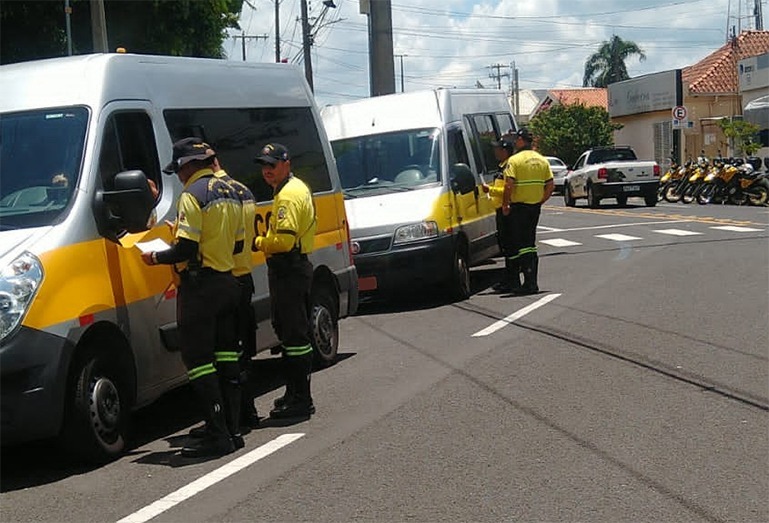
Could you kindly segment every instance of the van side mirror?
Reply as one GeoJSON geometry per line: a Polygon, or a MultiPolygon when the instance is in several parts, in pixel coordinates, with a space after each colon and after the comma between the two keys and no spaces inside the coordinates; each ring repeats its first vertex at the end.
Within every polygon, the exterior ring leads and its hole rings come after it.
{"type": "Polygon", "coordinates": [[[450,175],[450,181],[452,190],[456,193],[464,195],[474,191],[476,188],[476,180],[469,166],[463,163],[458,163],[451,166],[450,175]]]}
{"type": "Polygon", "coordinates": [[[115,242],[126,232],[131,233],[146,231],[155,202],[145,174],[140,170],[132,170],[118,173],[113,179],[112,190],[97,190],[93,206],[98,229],[101,235],[115,242]]]}

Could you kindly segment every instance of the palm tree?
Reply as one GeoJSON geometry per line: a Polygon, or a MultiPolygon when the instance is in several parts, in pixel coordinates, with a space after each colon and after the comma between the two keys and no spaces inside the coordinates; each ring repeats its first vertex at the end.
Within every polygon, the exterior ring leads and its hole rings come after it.
{"type": "Polygon", "coordinates": [[[623,40],[614,34],[609,41],[604,41],[598,51],[589,57],[585,64],[583,87],[603,87],[616,82],[629,79],[625,62],[627,58],[633,55],[638,55],[640,61],[644,61],[646,57],[644,51],[634,42],[623,40]]]}

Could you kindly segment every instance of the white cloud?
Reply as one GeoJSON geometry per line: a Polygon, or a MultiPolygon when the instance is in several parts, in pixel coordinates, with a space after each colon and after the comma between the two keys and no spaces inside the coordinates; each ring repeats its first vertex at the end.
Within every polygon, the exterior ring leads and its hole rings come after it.
{"type": "MultiPolygon", "coordinates": [[[[391,0],[394,53],[403,55],[404,82],[406,90],[443,86],[472,87],[479,81],[488,88],[496,85],[494,64],[503,64],[501,82],[503,88],[510,88],[510,64],[514,62],[519,71],[520,88],[581,87],[585,59],[614,34],[638,44],[646,53],[646,62],[631,57],[626,63],[631,76],[684,67],[695,63],[725,43],[727,26],[752,27],[747,2],[731,2],[727,0],[465,0],[391,0]],[[743,17],[738,20],[737,5],[742,5],[743,17]]],[[[312,54],[313,79],[317,101],[321,104],[342,102],[369,96],[368,35],[368,16],[359,13],[359,0],[335,0],[336,9],[328,9],[320,23],[315,21],[324,9],[321,0],[308,0],[311,20],[315,23],[316,34],[312,54]]],[[[240,25],[246,35],[267,35],[267,39],[247,40],[246,56],[249,61],[274,61],[274,0],[248,0],[255,10],[245,3],[240,25]]],[[[282,56],[301,65],[302,37],[300,22],[300,0],[280,0],[282,56]]],[[[231,59],[241,59],[241,40],[225,41],[225,49],[231,59]]],[[[400,90],[400,57],[394,60],[396,90],[400,90]]]]}

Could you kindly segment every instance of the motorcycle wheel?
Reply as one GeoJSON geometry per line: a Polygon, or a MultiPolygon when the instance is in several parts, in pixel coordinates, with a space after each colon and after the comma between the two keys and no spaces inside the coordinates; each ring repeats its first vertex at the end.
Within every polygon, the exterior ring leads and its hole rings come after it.
{"type": "Polygon", "coordinates": [[[685,189],[681,195],[680,201],[685,204],[689,204],[693,202],[695,198],[695,193],[697,186],[693,185],[688,185],[685,189]]]}
{"type": "Polygon", "coordinates": [[[696,199],[698,204],[705,205],[711,203],[713,196],[715,192],[715,187],[711,184],[704,186],[697,196],[696,199]]]}
{"type": "Polygon", "coordinates": [[[681,194],[676,191],[677,187],[676,185],[671,185],[666,187],[664,193],[663,197],[667,202],[672,203],[677,203],[681,198],[681,194]]]}
{"type": "Polygon", "coordinates": [[[749,205],[760,206],[766,205],[769,198],[769,190],[766,186],[762,185],[757,185],[752,187],[745,192],[749,205]]]}

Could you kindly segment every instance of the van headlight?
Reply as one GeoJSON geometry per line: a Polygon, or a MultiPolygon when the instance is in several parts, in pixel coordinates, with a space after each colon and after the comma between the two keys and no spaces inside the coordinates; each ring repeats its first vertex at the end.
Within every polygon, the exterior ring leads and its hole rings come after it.
{"type": "Polygon", "coordinates": [[[395,229],[393,244],[396,245],[416,241],[437,237],[438,233],[438,227],[436,222],[432,221],[426,221],[420,223],[402,226],[395,229]]]}
{"type": "Polygon", "coordinates": [[[26,251],[0,271],[0,340],[4,339],[18,326],[28,309],[39,287],[43,277],[42,266],[38,258],[26,251]]]}

